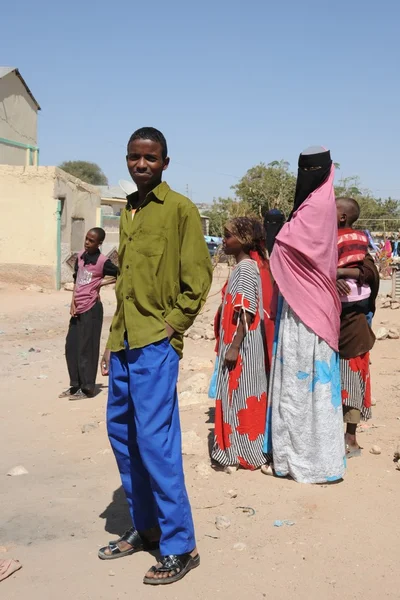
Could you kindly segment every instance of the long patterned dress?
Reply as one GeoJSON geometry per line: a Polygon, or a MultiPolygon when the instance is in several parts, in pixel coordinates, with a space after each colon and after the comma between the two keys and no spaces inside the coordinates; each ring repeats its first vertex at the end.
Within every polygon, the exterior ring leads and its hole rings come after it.
{"type": "Polygon", "coordinates": [[[261,282],[258,267],[254,260],[244,259],[234,269],[230,277],[224,298],[220,330],[219,363],[216,398],[215,421],[215,439],[212,454],[213,460],[223,466],[232,466],[239,465],[244,468],[254,470],[266,462],[263,448],[267,403],[267,382],[264,340],[264,317],[261,282]],[[255,316],[241,344],[236,367],[230,372],[224,364],[226,353],[234,339],[243,310],[255,316]]]}
{"type": "Polygon", "coordinates": [[[276,321],[270,391],[270,400],[265,437],[264,451],[269,453],[272,444],[274,466],[276,475],[283,477],[289,475],[301,483],[324,483],[342,480],[345,470],[345,455],[343,429],[343,417],[338,353],[334,352],[325,341],[320,338],[305,325],[292,310],[284,299],[280,295],[276,321]]]}

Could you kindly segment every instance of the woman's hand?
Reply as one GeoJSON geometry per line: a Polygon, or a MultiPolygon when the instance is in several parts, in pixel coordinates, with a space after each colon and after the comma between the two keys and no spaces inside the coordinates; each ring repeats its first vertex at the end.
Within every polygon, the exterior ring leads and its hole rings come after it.
{"type": "Polygon", "coordinates": [[[239,349],[235,347],[231,346],[227,351],[225,357],[225,365],[228,369],[229,370],[233,370],[235,367],[238,359],[239,353],[239,349]]]}
{"type": "Polygon", "coordinates": [[[104,377],[109,375],[110,355],[110,350],[106,349],[103,355],[101,362],[101,373],[104,377]]]}

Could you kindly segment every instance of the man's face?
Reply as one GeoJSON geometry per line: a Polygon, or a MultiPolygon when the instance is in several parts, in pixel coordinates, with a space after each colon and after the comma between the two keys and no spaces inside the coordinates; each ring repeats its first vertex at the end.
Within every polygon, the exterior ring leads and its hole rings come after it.
{"type": "Polygon", "coordinates": [[[162,147],[160,143],[144,139],[136,139],[129,144],[127,158],[127,164],[130,175],[138,187],[146,187],[150,188],[154,184],[158,184],[161,180],[162,172],[167,169],[169,162],[169,158],[162,159],[162,147]]]}

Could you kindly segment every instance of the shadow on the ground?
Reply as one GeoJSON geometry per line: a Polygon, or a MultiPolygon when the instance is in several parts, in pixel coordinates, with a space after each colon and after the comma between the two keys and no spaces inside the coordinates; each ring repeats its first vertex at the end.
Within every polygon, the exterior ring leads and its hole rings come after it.
{"type": "Polygon", "coordinates": [[[206,414],[207,414],[208,420],[205,422],[214,426],[209,429],[208,438],[208,445],[209,455],[211,456],[212,451],[214,443],[214,434],[215,412],[215,407],[213,406],[214,407],[209,407],[209,408],[206,414]]]}
{"type": "Polygon", "coordinates": [[[105,531],[111,534],[121,536],[126,531],[132,527],[132,523],[127,502],[122,486],[113,493],[113,497],[111,502],[105,510],[100,514],[100,518],[105,519],[105,531]]]}

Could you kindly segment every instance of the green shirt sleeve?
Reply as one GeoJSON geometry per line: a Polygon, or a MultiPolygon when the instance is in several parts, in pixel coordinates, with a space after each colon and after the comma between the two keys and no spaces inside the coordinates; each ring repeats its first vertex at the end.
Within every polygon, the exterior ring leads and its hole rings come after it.
{"type": "Polygon", "coordinates": [[[186,210],[182,217],[180,231],[180,292],[174,307],[166,318],[167,323],[178,333],[183,334],[193,323],[206,300],[212,281],[212,266],[209,252],[203,234],[200,216],[196,207],[191,204],[186,210]]]}

